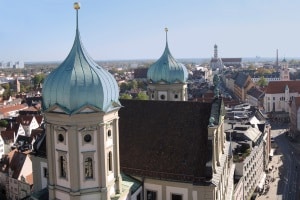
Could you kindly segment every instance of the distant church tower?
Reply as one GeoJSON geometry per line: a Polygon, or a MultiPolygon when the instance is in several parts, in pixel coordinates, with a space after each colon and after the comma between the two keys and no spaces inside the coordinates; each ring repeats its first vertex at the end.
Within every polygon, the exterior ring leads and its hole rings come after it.
{"type": "Polygon", "coordinates": [[[218,69],[221,70],[223,70],[224,66],[221,58],[218,57],[218,47],[215,43],[214,48],[214,56],[215,57],[211,58],[210,64],[210,68],[214,71],[218,69]]]}
{"type": "Polygon", "coordinates": [[[148,84],[149,82],[148,89],[149,100],[172,101],[188,101],[187,86],[188,72],[186,68],[183,64],[178,62],[171,54],[168,46],[167,33],[169,29],[165,28],[166,36],[166,44],[165,49],[162,56],[154,63],[149,67],[147,74],[148,84]]]}
{"type": "Polygon", "coordinates": [[[91,58],[85,50],[81,41],[78,26],[78,12],[80,5],[75,2],[74,7],[76,11],[76,34],[73,46],[68,56],[46,79],[42,89],[43,99],[43,108],[46,125],[47,149],[47,155],[49,174],[48,187],[50,200],[81,200],[85,199],[100,200],[107,200],[121,192],[121,182],[119,156],[119,145],[118,112],[121,106],[118,99],[119,95],[117,82],[109,72],[96,64],[91,58]]]}
{"type": "Polygon", "coordinates": [[[281,61],[280,76],[280,80],[283,81],[289,81],[290,79],[289,72],[288,63],[285,58],[284,58],[282,62],[281,61]]]}
{"type": "Polygon", "coordinates": [[[216,43],[214,46],[214,58],[217,59],[218,57],[218,51],[216,43]]]}

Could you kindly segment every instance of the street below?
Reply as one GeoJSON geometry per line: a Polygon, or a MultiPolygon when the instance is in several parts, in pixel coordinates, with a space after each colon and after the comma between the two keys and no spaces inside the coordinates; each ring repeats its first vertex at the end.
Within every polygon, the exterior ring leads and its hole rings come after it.
{"type": "Polygon", "coordinates": [[[259,200],[269,199],[280,200],[300,200],[300,181],[299,170],[298,166],[300,166],[300,144],[295,142],[290,139],[286,133],[288,127],[287,124],[273,124],[272,126],[271,137],[273,138],[271,147],[274,149],[274,154],[269,164],[270,171],[267,175],[267,179],[266,181],[265,188],[268,188],[264,193],[257,198],[259,200]]]}

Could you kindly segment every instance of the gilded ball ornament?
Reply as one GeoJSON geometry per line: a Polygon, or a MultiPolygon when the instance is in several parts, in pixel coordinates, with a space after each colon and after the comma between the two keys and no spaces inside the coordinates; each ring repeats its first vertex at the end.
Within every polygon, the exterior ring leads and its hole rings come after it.
{"type": "Polygon", "coordinates": [[[79,2],[75,2],[74,5],[74,9],[76,10],[80,9],[80,3],[79,2]]]}

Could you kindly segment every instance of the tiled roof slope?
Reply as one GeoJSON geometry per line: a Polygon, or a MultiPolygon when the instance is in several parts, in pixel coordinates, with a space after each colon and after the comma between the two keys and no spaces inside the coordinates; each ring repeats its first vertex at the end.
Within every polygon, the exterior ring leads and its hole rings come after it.
{"type": "Polygon", "coordinates": [[[245,85],[248,77],[249,76],[241,72],[240,73],[239,72],[235,78],[234,77],[235,81],[235,84],[241,88],[243,88],[245,85]]]}
{"type": "Polygon", "coordinates": [[[122,107],[119,112],[120,119],[119,123],[120,137],[120,165],[123,172],[133,176],[149,177],[155,179],[168,180],[186,182],[197,184],[207,184],[204,179],[211,179],[212,175],[210,169],[206,170],[206,163],[211,160],[212,151],[211,142],[208,141],[208,126],[211,113],[211,103],[189,102],[148,101],[128,100],[121,100],[122,107]]]}
{"type": "Polygon", "coordinates": [[[262,98],[264,96],[264,92],[259,89],[255,87],[252,87],[247,93],[247,94],[256,98],[257,99],[262,98]]]}
{"type": "Polygon", "coordinates": [[[25,153],[20,153],[22,152],[15,151],[15,152],[10,163],[10,168],[12,171],[12,175],[11,177],[15,179],[18,179],[19,176],[27,156],[25,153]]]}
{"type": "Polygon", "coordinates": [[[285,91],[285,87],[288,86],[289,90],[290,93],[294,93],[296,92],[300,93],[300,81],[272,81],[271,83],[270,81],[265,92],[267,94],[271,94],[284,93],[285,91]]]}

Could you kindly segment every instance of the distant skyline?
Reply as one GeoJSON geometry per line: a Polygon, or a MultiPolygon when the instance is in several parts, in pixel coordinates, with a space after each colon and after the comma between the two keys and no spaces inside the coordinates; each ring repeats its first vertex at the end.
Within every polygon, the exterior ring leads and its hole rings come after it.
{"type": "MultiPolygon", "coordinates": [[[[164,28],[168,26],[168,41],[170,50],[175,59],[188,58],[208,58],[213,57],[213,45],[218,44],[219,57],[275,57],[277,48],[279,52],[279,58],[288,57],[300,57],[300,30],[299,26],[300,16],[299,11],[300,1],[294,0],[213,0],[209,1],[189,0],[185,1],[179,0],[154,0],[150,1],[132,0],[125,1],[119,0],[106,1],[92,0],[82,0],[79,12],[79,27],[82,41],[87,51],[94,60],[120,60],[143,59],[157,59],[161,56],[165,46],[165,33],[164,28]]],[[[0,20],[0,61],[14,61],[21,60],[25,62],[54,61],[63,61],[67,56],[72,46],[75,36],[76,14],[72,4],[76,1],[66,0],[28,0],[24,1],[12,0],[0,0],[1,5],[0,20]]]]}

